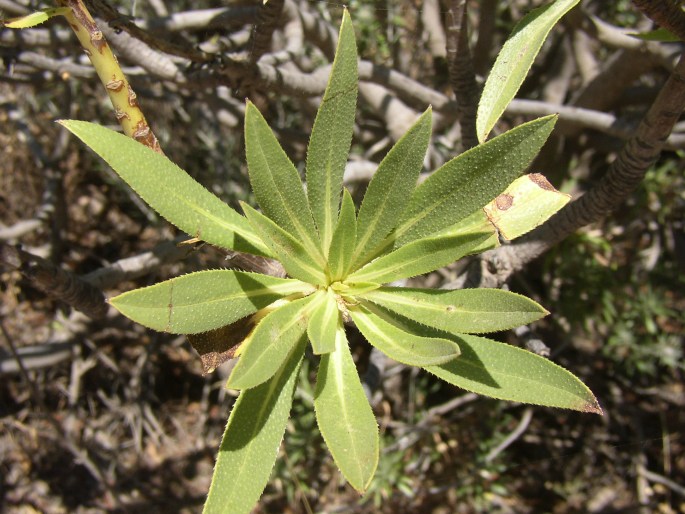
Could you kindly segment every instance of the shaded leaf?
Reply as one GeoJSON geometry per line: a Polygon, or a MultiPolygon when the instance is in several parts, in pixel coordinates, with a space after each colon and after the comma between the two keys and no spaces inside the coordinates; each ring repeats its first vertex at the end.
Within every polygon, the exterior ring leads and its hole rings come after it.
{"type": "Polygon", "coordinates": [[[318,426],[336,464],[350,484],[361,494],[366,490],[375,472],[379,457],[379,440],[377,423],[362,386],[348,346],[344,328],[339,324],[336,334],[334,351],[322,356],[318,369],[314,401],[318,426]]]}
{"type": "Polygon", "coordinates": [[[532,65],[550,31],[569,10],[579,3],[579,0],[557,0],[549,4],[538,8],[531,11],[517,24],[509,38],[501,49],[486,81],[477,111],[477,135],[479,142],[483,142],[519,89],[532,65]]]}
{"type": "Polygon", "coordinates": [[[344,189],[341,209],[336,228],[334,232],[330,247],[328,263],[331,282],[340,280],[346,276],[350,267],[355,244],[357,223],[354,203],[352,198],[348,191],[344,189]]]}
{"type": "Polygon", "coordinates": [[[454,342],[441,337],[426,337],[405,331],[404,326],[394,321],[390,317],[374,308],[372,304],[365,303],[349,309],[353,321],[362,334],[371,344],[396,361],[413,366],[424,366],[448,362],[460,355],[459,346],[454,342]]]}
{"type": "Polygon", "coordinates": [[[268,381],[255,388],[242,391],[231,412],[221,444],[215,466],[209,493],[203,510],[204,514],[249,514],[259,499],[269,479],[285,429],[306,343],[302,343],[292,351],[287,360],[268,381]]]}
{"type": "Polygon", "coordinates": [[[253,273],[228,270],[210,270],[188,274],[149,286],[124,293],[109,300],[112,305],[124,315],[145,326],[160,331],[184,334],[191,334],[209,331],[229,324],[260,309],[285,296],[297,293],[307,294],[314,290],[312,286],[298,280],[284,279],[253,273]]]}
{"type": "Polygon", "coordinates": [[[682,41],[678,37],[667,29],[662,27],[654,30],[637,33],[629,33],[628,35],[644,41],[653,41],[670,43],[674,43],[682,41]]]}
{"type": "Polygon", "coordinates": [[[188,234],[202,240],[220,247],[267,256],[273,255],[252,230],[247,220],[206,189],[166,157],[124,135],[92,123],[72,120],[60,120],[62,124],[109,164],[116,173],[144,200],[156,211],[171,223],[188,234]]]}
{"type": "Polygon", "coordinates": [[[289,275],[300,280],[314,284],[326,284],[326,278],[322,270],[323,266],[307,249],[292,236],[267,217],[241,201],[241,206],[254,230],[278,258],[289,275]]]}

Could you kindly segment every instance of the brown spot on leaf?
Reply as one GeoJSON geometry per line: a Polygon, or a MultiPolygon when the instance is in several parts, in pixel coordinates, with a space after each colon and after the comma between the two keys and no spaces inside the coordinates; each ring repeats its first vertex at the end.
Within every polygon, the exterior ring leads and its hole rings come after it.
{"type": "Polygon", "coordinates": [[[495,204],[498,210],[504,211],[509,209],[513,204],[514,197],[510,195],[505,193],[498,196],[495,200],[495,204]]]}
{"type": "Polygon", "coordinates": [[[552,191],[556,191],[555,187],[541,174],[534,173],[529,175],[530,180],[541,188],[545,190],[552,191]]]}

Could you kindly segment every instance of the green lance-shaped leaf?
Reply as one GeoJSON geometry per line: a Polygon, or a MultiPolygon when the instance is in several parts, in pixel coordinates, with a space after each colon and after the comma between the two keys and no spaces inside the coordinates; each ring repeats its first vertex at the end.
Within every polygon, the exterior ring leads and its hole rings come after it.
{"type": "Polygon", "coordinates": [[[211,270],[193,273],[178,277],[150,286],[126,292],[109,300],[112,305],[124,315],[145,326],[160,331],[185,334],[194,334],[208,331],[224,326],[255,312],[280,298],[293,294],[310,294],[314,289],[311,285],[298,280],[282,279],[259,274],[228,270],[211,270]]]}
{"type": "Polygon", "coordinates": [[[379,457],[379,440],[377,423],[363,389],[347,343],[344,329],[341,324],[336,333],[335,350],[322,356],[318,370],[314,400],[317,422],[323,437],[339,469],[351,485],[362,494],[366,490],[375,472],[379,457]]]}
{"type": "Polygon", "coordinates": [[[352,282],[358,282],[387,283],[404,278],[412,277],[433,271],[449,264],[475,251],[495,237],[493,228],[490,224],[490,232],[478,231],[463,233],[453,233],[420,239],[412,242],[376,259],[352,274],[346,280],[352,282]]]}
{"type": "Polygon", "coordinates": [[[472,335],[448,336],[460,345],[461,357],[440,366],[425,366],[426,370],[449,383],[469,391],[500,399],[601,414],[602,410],[592,392],[576,377],[568,371],[550,361],[531,352],[503,343],[472,335]]]}
{"type": "Polygon", "coordinates": [[[579,0],[557,0],[552,3],[535,9],[526,15],[516,26],[501,50],[492,69],[486,81],[478,107],[476,127],[478,141],[483,142],[518,91],[550,31],[559,20],[572,8],[579,3],[579,0]]]}
{"type": "Polygon", "coordinates": [[[367,189],[359,211],[357,238],[354,263],[355,267],[367,263],[366,258],[391,231],[396,225],[399,218],[407,206],[407,200],[415,189],[418,177],[421,170],[430,139],[432,114],[430,107],[394,146],[381,162],[367,189]]]}
{"type": "Polygon", "coordinates": [[[243,343],[244,347],[241,351],[239,360],[231,373],[226,387],[233,389],[248,389],[257,386],[270,379],[288,358],[294,349],[298,347],[302,340],[306,340],[306,330],[310,312],[309,307],[314,296],[310,296],[289,303],[271,312],[263,319],[259,323],[247,340],[243,343]]]}
{"type": "Polygon", "coordinates": [[[254,230],[278,258],[289,275],[300,280],[314,284],[325,284],[326,280],[321,263],[316,260],[308,250],[291,235],[280,227],[270,219],[241,201],[243,210],[254,230]]]}
{"type": "Polygon", "coordinates": [[[439,168],[425,181],[417,187],[395,232],[382,246],[393,244],[397,247],[418,239],[429,236],[457,223],[485,205],[498,195],[521,174],[537,154],[554,127],[556,116],[551,115],[528,122],[469,150],[439,168]]]}
{"type": "Polygon", "coordinates": [[[336,334],[342,325],[336,296],[330,288],[325,291],[319,291],[316,295],[315,303],[312,307],[312,312],[309,323],[307,327],[307,333],[313,349],[314,353],[319,355],[331,352],[335,349],[336,334]]]}
{"type": "Polygon", "coordinates": [[[681,42],[680,38],[668,30],[662,27],[657,29],[638,33],[629,33],[628,35],[644,41],[654,41],[668,43],[672,43],[681,42]]]}
{"type": "Polygon", "coordinates": [[[268,256],[273,255],[252,230],[247,220],[206,189],[166,157],[122,134],[92,123],[72,120],[63,120],[59,122],[74,134],[108,163],[120,177],[156,211],[176,227],[197,238],[220,247],[268,256]]]}
{"type": "Polygon", "coordinates": [[[267,483],[276,459],[279,447],[285,431],[306,342],[302,341],[300,345],[291,352],[287,360],[269,380],[257,387],[242,391],[231,412],[219,451],[208,496],[203,510],[203,514],[249,514],[259,499],[267,483]]]}
{"type": "Polygon", "coordinates": [[[328,264],[330,280],[333,282],[343,279],[347,274],[351,265],[355,244],[357,229],[357,223],[354,202],[349,192],[345,189],[343,192],[343,198],[339,218],[334,232],[329,251],[328,264]]]}
{"type": "Polygon", "coordinates": [[[61,7],[57,8],[47,8],[21,17],[4,20],[2,24],[6,27],[16,29],[20,29],[33,27],[43,23],[52,17],[69,13],[72,10],[68,7],[61,7]]]}
{"type": "Polygon", "coordinates": [[[258,109],[249,100],[246,105],[245,124],[245,138],[246,156],[252,188],[263,213],[296,238],[311,252],[316,255],[320,252],[317,232],[299,174],[285,153],[258,109]]]}
{"type": "Polygon", "coordinates": [[[535,302],[521,295],[502,290],[481,288],[476,289],[448,290],[383,287],[364,294],[360,297],[422,324],[452,333],[481,333],[505,330],[535,321],[549,314],[544,308],[535,302]]]}
{"type": "Polygon", "coordinates": [[[441,364],[451,361],[460,355],[460,349],[457,343],[438,336],[424,336],[420,334],[407,332],[402,323],[392,319],[388,314],[377,309],[370,303],[364,303],[350,308],[349,312],[355,324],[362,334],[371,344],[396,361],[413,366],[425,366],[441,364]]]}
{"type": "Polygon", "coordinates": [[[494,200],[484,207],[484,211],[492,223],[504,238],[511,240],[524,234],[543,223],[570,201],[570,195],[557,191],[542,174],[530,174],[518,178],[501,194],[494,200]]]}
{"type": "Polygon", "coordinates": [[[327,87],[313,126],[307,153],[306,172],[308,198],[319,233],[326,256],[337,218],[344,170],[349,152],[353,130],[358,85],[357,56],[355,36],[349,13],[345,9],[340,31],[336,53],[327,87]]]}

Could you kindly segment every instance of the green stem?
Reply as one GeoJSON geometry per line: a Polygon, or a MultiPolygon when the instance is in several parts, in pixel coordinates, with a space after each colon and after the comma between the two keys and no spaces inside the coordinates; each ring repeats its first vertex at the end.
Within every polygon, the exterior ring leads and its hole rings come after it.
{"type": "Polygon", "coordinates": [[[128,136],[158,152],[163,153],[157,139],[147,122],[138,104],[137,97],[121,68],[102,32],[98,28],[93,18],[81,0],[57,0],[58,4],[71,9],[65,16],[94,67],[98,76],[109,96],[115,111],[115,115],[124,132],[128,136]]]}

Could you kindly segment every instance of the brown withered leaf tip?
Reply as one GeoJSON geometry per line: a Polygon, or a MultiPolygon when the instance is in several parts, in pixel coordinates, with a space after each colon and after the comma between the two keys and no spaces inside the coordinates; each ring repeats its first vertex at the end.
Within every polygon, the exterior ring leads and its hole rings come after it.
{"type": "Polygon", "coordinates": [[[530,180],[541,188],[545,190],[552,191],[556,190],[552,184],[541,174],[535,173],[529,175],[530,180]]]}
{"type": "Polygon", "coordinates": [[[255,325],[252,316],[248,316],[233,323],[205,333],[187,335],[189,341],[192,346],[199,355],[202,363],[203,371],[203,376],[211,373],[220,365],[233,358],[241,343],[249,334],[253,329],[255,325]]]}

